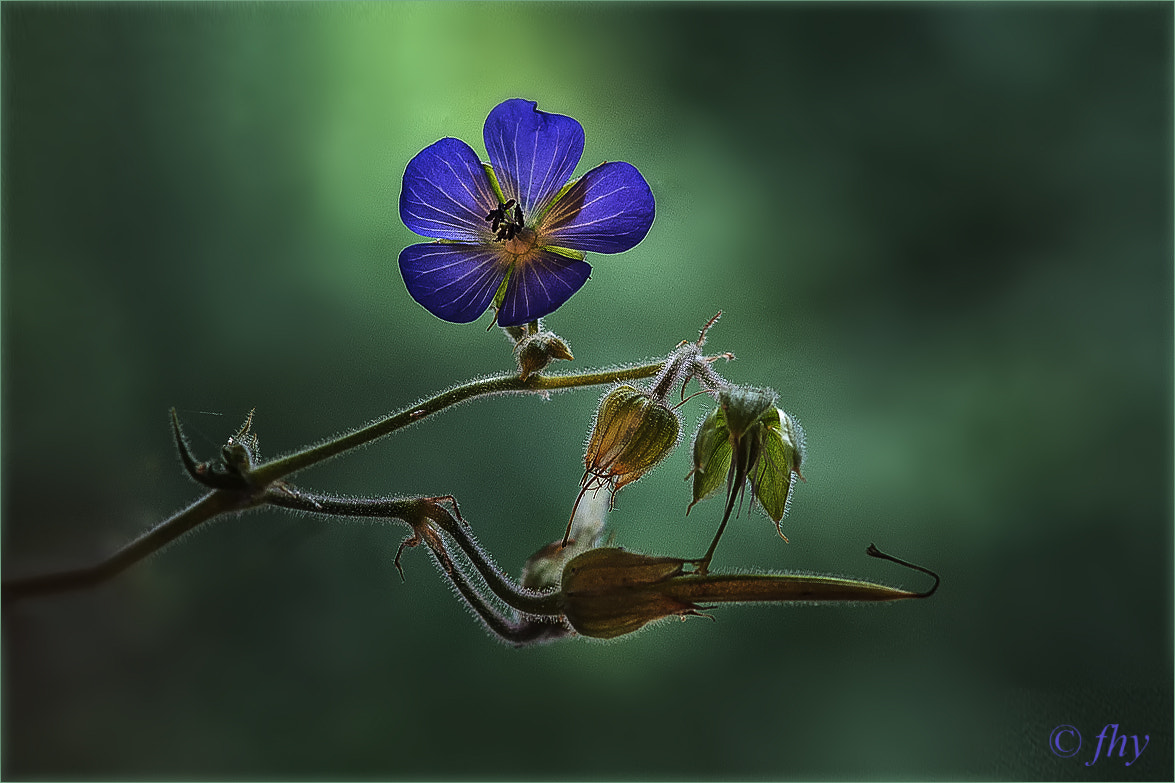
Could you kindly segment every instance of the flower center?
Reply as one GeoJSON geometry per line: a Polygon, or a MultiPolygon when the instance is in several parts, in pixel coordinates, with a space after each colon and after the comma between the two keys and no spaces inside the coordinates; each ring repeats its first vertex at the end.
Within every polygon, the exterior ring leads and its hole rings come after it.
{"type": "Polygon", "coordinates": [[[498,207],[490,211],[484,219],[490,226],[491,230],[494,234],[494,242],[512,242],[517,235],[521,232],[524,226],[524,217],[520,205],[516,203],[514,199],[509,199],[505,204],[499,203],[498,207]]]}
{"type": "Polygon", "coordinates": [[[533,230],[523,228],[518,231],[514,237],[505,241],[504,250],[508,253],[512,254],[520,258],[529,253],[536,244],[537,236],[533,230]]]}

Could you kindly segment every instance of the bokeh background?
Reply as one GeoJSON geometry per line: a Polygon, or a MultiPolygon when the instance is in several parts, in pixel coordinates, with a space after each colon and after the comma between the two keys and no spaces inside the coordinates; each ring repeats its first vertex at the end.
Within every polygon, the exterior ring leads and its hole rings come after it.
{"type": "MultiPolygon", "coordinates": [[[[645,242],[623,256],[593,256],[593,280],[550,320],[585,369],[662,355],[723,309],[709,347],[739,356],[721,370],[733,381],[772,386],[808,432],[808,461],[781,539],[761,515],[734,520],[714,561],[718,569],[806,569],[924,587],[924,579],[863,555],[868,543],[942,571],[943,587],[931,601],[861,607],[723,608],[709,621],[669,622],[612,644],[576,640],[516,652],[488,638],[419,551],[406,555],[403,585],[390,564],[404,528],[258,512],[208,525],[102,588],[20,604],[4,611],[3,776],[9,779],[265,778],[692,779],[894,778],[1169,779],[1172,767],[1172,9],[1170,4],[494,4],[3,4],[3,576],[95,561],[195,497],[169,442],[167,410],[176,405],[198,450],[210,456],[253,407],[264,454],[282,453],[370,420],[459,381],[511,367],[502,334],[437,321],[406,296],[395,260],[416,239],[397,220],[400,175],[413,154],[444,135],[481,145],[484,116],[501,99],[523,96],[581,121],[588,137],[581,173],[604,159],[631,161],[647,176],[658,201],[657,221],[645,242]],[[1142,757],[1083,766],[1103,725],[1151,738],[1142,757]],[[1087,743],[1075,758],[1054,756],[1048,738],[1057,724],[1076,726],[1087,743]]],[[[561,532],[582,472],[582,447],[599,392],[475,402],[297,477],[313,489],[357,494],[454,493],[481,539],[508,571],[561,532]]],[[[686,516],[686,448],[622,495],[610,521],[620,544],[645,552],[696,557],[719,522],[718,499],[686,516]]],[[[683,408],[690,427],[707,409],[699,398],[683,408]]]]}

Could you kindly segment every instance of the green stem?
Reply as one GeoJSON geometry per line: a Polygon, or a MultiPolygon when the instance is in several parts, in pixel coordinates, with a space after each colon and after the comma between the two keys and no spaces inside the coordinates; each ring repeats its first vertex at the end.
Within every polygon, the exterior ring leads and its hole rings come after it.
{"type": "Polygon", "coordinates": [[[260,487],[366,444],[421,420],[454,405],[476,397],[513,393],[536,393],[640,379],[652,376],[662,368],[663,362],[624,367],[612,370],[594,371],[563,375],[534,375],[524,380],[515,375],[500,375],[456,386],[416,405],[410,406],[362,428],[354,430],[322,443],[260,465],[250,472],[250,482],[260,487]]]}
{"type": "Polygon", "coordinates": [[[441,526],[457,543],[493,593],[504,602],[519,612],[536,617],[560,616],[564,612],[562,595],[556,591],[537,591],[522,587],[502,572],[466,528],[450,518],[440,522],[441,526]]]}
{"type": "MultiPolygon", "coordinates": [[[[223,513],[240,510],[267,501],[273,503],[274,491],[267,488],[281,478],[368,443],[458,403],[477,397],[510,393],[537,393],[639,379],[651,376],[661,369],[663,361],[608,370],[561,375],[534,375],[524,380],[516,376],[502,375],[463,384],[369,425],[320,444],[265,463],[248,472],[247,483],[234,489],[215,489],[172,517],[161,522],[98,564],[54,573],[4,580],[2,584],[3,603],[7,604],[19,599],[92,587],[115,576],[185,533],[223,513]]],[[[499,575],[483,557],[479,568],[489,583],[506,588],[499,575]]],[[[188,472],[199,481],[200,472],[195,462],[185,459],[188,472]]],[[[550,614],[550,605],[540,604],[538,614],[550,614]]],[[[384,507],[382,516],[398,516],[393,509],[384,507]]],[[[177,435],[181,456],[187,457],[182,439],[177,435]]],[[[453,536],[468,554],[467,543],[459,536],[453,536]]],[[[323,509],[311,506],[302,510],[319,511],[323,509]]],[[[527,596],[524,605],[535,597],[527,596]]]]}
{"type": "Polygon", "coordinates": [[[252,504],[247,496],[225,490],[216,490],[205,495],[191,505],[153,527],[103,561],[91,566],[29,577],[4,580],[2,588],[3,602],[7,604],[18,599],[88,588],[114,577],[149,555],[159,550],[193,528],[223,513],[239,510],[252,504]]]}
{"type": "Polygon", "coordinates": [[[538,591],[522,587],[501,571],[465,526],[454,518],[444,507],[431,498],[357,498],[322,495],[285,485],[280,489],[270,489],[265,496],[266,502],[276,506],[332,516],[398,519],[408,523],[415,531],[419,525],[435,523],[455,541],[490,589],[499,599],[520,613],[534,617],[552,617],[562,614],[561,597],[554,591],[538,591]]]}

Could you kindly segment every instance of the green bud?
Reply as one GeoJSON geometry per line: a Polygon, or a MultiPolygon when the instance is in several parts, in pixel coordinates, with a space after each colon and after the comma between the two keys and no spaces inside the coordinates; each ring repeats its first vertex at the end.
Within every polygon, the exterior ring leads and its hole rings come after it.
{"type": "Polygon", "coordinates": [[[762,416],[761,447],[757,464],[750,474],[750,478],[753,494],[769,517],[778,525],[786,513],[789,500],[793,474],[799,476],[803,449],[802,431],[792,418],[780,409],[772,409],[762,416]]]}
{"type": "Polygon", "coordinates": [[[544,369],[555,359],[570,361],[574,358],[567,344],[552,331],[542,331],[534,334],[527,334],[518,339],[514,354],[519,368],[520,376],[523,380],[544,369]]]}
{"type": "Polygon", "coordinates": [[[725,477],[727,502],[721,525],[709,550],[700,562],[699,571],[704,574],[740,493],[750,484],[753,505],[756,501],[775,523],[780,536],[786,540],[779,523],[786,514],[793,482],[792,474],[799,475],[803,452],[803,435],[797,423],[774,404],[777,395],[771,390],[732,386],[718,392],[719,406],[704,419],[695,436],[693,447],[693,498],[686,513],[699,501],[715,493],[725,477]]]}
{"type": "Polygon", "coordinates": [[[716,407],[702,422],[695,435],[693,445],[693,468],[690,474],[693,478],[693,499],[687,510],[687,514],[697,502],[715,493],[727,480],[731,462],[732,448],[724,413],[721,407],[716,407]]]}
{"type": "Polygon", "coordinates": [[[776,393],[769,389],[761,389],[749,387],[731,386],[719,392],[718,401],[725,414],[726,423],[730,431],[737,440],[760,423],[762,417],[775,407],[776,393]]]}

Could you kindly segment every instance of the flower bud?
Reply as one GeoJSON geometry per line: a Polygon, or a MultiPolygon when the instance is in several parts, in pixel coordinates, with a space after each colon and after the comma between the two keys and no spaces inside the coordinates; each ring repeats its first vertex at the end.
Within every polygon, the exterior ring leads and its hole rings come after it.
{"type": "Polygon", "coordinates": [[[695,435],[693,447],[693,498],[689,508],[715,492],[726,479],[728,501],[741,487],[744,480],[749,480],[753,496],[777,525],[786,513],[792,484],[791,474],[799,475],[803,452],[803,434],[798,424],[781,409],[774,407],[775,394],[769,390],[733,387],[719,393],[719,405],[703,421],[695,435]]]}
{"type": "Polygon", "coordinates": [[[664,591],[670,580],[683,574],[683,566],[688,561],[676,558],[647,556],[616,548],[591,549],[571,560],[564,569],[562,579],[565,618],[577,632],[588,637],[608,639],[636,631],[650,622],[670,616],[698,615],[696,604],[667,595],[664,591]]]}
{"type": "Polygon", "coordinates": [[[648,393],[627,385],[621,385],[609,392],[601,402],[585,455],[584,489],[595,483],[597,489],[605,482],[611,485],[613,493],[643,476],[670,453],[677,444],[680,433],[680,422],[677,413],[648,393]]]}
{"type": "Polygon", "coordinates": [[[732,448],[724,413],[721,407],[716,407],[702,422],[695,436],[693,446],[693,468],[691,472],[693,479],[693,499],[687,510],[687,514],[697,502],[713,494],[727,480],[731,462],[732,448]]]}
{"type": "Polygon", "coordinates": [[[542,331],[535,334],[527,334],[518,339],[514,353],[519,369],[520,377],[524,380],[544,369],[555,359],[570,361],[574,358],[565,342],[552,331],[542,331]]]}
{"type": "Polygon", "coordinates": [[[718,401],[724,413],[727,426],[735,439],[741,438],[760,424],[761,417],[775,407],[776,394],[773,390],[749,387],[731,386],[719,392],[718,401]]]}

